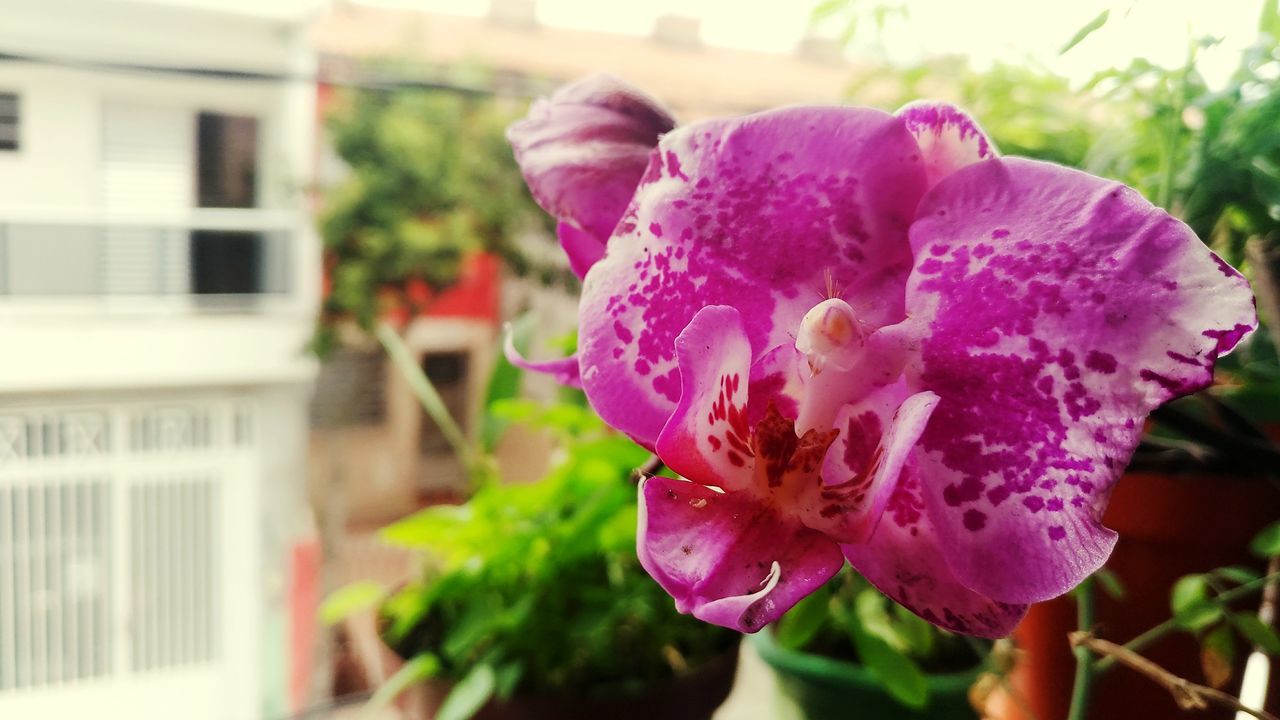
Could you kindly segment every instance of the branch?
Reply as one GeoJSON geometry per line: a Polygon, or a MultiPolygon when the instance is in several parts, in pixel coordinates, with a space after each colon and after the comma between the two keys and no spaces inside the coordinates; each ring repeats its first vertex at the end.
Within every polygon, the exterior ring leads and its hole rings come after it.
{"type": "Polygon", "coordinates": [[[1096,654],[1109,657],[1152,680],[1169,691],[1180,708],[1184,710],[1207,710],[1212,703],[1246,713],[1261,720],[1280,720],[1266,711],[1249,708],[1232,695],[1207,686],[1201,685],[1175,675],[1144,657],[1120,645],[1094,637],[1090,632],[1076,631],[1068,636],[1073,649],[1082,647],[1096,654]]]}
{"type": "MultiPolygon", "coordinates": [[[[1212,599],[1215,605],[1226,606],[1235,601],[1248,596],[1269,585],[1280,581],[1280,573],[1268,573],[1267,575],[1232,589],[1212,599]]],[[[1170,633],[1179,629],[1176,621],[1171,618],[1135,637],[1123,646],[1132,653],[1140,651],[1170,633]]],[[[1095,664],[1095,673],[1107,672],[1116,662],[1117,658],[1109,655],[1095,664]]]]}

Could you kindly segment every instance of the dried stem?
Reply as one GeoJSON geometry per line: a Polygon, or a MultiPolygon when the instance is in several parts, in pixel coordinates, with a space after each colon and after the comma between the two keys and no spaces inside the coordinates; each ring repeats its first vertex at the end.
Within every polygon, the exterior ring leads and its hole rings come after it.
{"type": "Polygon", "coordinates": [[[1266,711],[1249,708],[1232,695],[1207,686],[1201,685],[1175,675],[1146,658],[1121,645],[1097,638],[1087,631],[1075,631],[1068,636],[1073,648],[1084,648],[1093,653],[1110,658],[1143,675],[1168,690],[1182,710],[1206,710],[1213,704],[1230,708],[1263,720],[1280,720],[1266,711]]]}
{"type": "Polygon", "coordinates": [[[656,455],[651,455],[649,459],[642,465],[632,471],[630,480],[634,483],[638,483],[644,479],[655,475],[663,469],[664,465],[663,461],[656,455]]]}

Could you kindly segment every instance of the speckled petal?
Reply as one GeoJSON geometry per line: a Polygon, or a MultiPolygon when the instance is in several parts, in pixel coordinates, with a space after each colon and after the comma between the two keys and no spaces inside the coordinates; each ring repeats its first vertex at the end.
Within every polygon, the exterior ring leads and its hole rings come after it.
{"type": "Polygon", "coordinates": [[[822,473],[824,481],[821,486],[806,487],[799,499],[799,511],[805,524],[843,543],[864,543],[873,533],[890,498],[937,403],[937,396],[927,391],[904,398],[906,391],[902,384],[884,388],[859,402],[847,405],[839,414],[834,426],[840,433],[826,456],[822,473]]]}
{"type": "Polygon", "coordinates": [[[727,489],[737,489],[750,484],[754,463],[746,411],[751,350],[738,311],[725,305],[702,308],[675,341],[682,391],[679,403],[657,439],[655,450],[664,463],[678,474],[695,482],[727,489]]]}
{"type": "Polygon", "coordinates": [[[660,135],[675,126],[672,118],[654,99],[637,89],[607,75],[593,75],[560,88],[548,99],[535,101],[526,118],[512,125],[506,133],[526,180],[536,200],[547,212],[591,236],[603,247],[631,199],[660,135]]]}
{"type": "Polygon", "coordinates": [[[640,516],[637,551],[642,566],[675,600],[677,609],[714,624],[750,633],[781,616],[798,601],[830,579],[845,563],[837,543],[776,512],[770,504],[758,502],[746,492],[721,493],[701,485],[662,477],[645,479],[640,488],[640,516]]]}
{"type": "Polygon", "coordinates": [[[966,587],[954,574],[940,547],[938,538],[925,510],[919,480],[909,463],[901,481],[896,486],[883,517],[868,543],[841,545],[846,557],[857,571],[888,596],[935,625],[959,633],[995,638],[1007,636],[1025,613],[1027,605],[996,602],[966,587]]]}
{"type": "Polygon", "coordinates": [[[740,310],[755,359],[777,346],[792,343],[803,314],[827,296],[829,286],[850,303],[868,332],[903,318],[902,289],[912,261],[904,232],[926,183],[918,146],[901,121],[880,111],[855,108],[791,108],[685,126],[663,137],[631,205],[610,241],[607,256],[595,265],[585,280],[580,325],[585,390],[605,421],[642,441],[654,439],[680,396],[673,341],[701,306],[726,304],[740,310]]]}
{"type": "Polygon", "coordinates": [[[783,417],[792,418],[797,417],[799,405],[798,400],[805,395],[806,376],[805,358],[791,343],[773,348],[752,364],[748,389],[748,408],[747,413],[748,425],[753,427],[764,417],[769,406],[773,405],[783,417]]]}
{"type": "Polygon", "coordinates": [[[916,101],[899,108],[896,115],[902,119],[919,144],[928,174],[928,182],[930,187],[960,168],[997,155],[995,146],[975,121],[963,111],[951,104],[934,101],[916,101]]]}
{"type": "Polygon", "coordinates": [[[1122,185],[1050,164],[1020,159],[992,159],[961,169],[938,184],[923,200],[910,236],[918,258],[908,289],[908,309],[923,338],[918,358],[908,371],[913,389],[937,392],[941,399],[921,443],[922,495],[943,549],[960,581],[981,594],[1012,603],[1040,601],[1066,592],[1106,561],[1116,537],[1099,523],[1110,489],[1132,455],[1145,415],[1162,402],[1209,385],[1215,360],[1256,325],[1247,281],[1208,250],[1187,227],[1122,185]]]}

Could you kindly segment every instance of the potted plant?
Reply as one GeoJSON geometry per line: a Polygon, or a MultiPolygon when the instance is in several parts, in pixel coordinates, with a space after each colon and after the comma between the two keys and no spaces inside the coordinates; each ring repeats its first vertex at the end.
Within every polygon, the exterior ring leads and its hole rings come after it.
{"type": "Polygon", "coordinates": [[[498,415],[551,429],[563,440],[560,456],[543,480],[514,486],[486,477],[466,504],[434,506],[383,529],[384,541],[423,552],[422,576],[392,592],[377,595],[382,639],[406,663],[379,693],[378,702],[419,682],[413,704],[429,717],[453,720],[469,718],[532,718],[661,717],[706,720],[727,696],[735,674],[739,634],[678,614],[663,591],[642,571],[635,556],[636,494],[628,475],[648,453],[609,430],[587,409],[571,403],[542,408],[525,401],[505,401],[498,415]]]}
{"type": "Polygon", "coordinates": [[[940,630],[888,599],[852,570],[847,568],[820,590],[805,598],[780,620],[751,638],[752,647],[776,674],[780,691],[780,716],[805,720],[822,720],[848,717],[850,707],[858,707],[859,717],[871,720],[878,718],[946,720],[977,717],[969,701],[970,690],[987,667],[991,643],[965,638],[940,630]]]}

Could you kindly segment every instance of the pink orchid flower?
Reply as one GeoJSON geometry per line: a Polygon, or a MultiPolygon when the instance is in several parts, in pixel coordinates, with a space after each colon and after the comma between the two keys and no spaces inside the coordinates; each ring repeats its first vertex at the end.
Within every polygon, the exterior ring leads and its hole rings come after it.
{"type": "Polygon", "coordinates": [[[992,637],[1007,634],[1031,603],[1064,594],[1106,561],[1117,535],[1099,522],[1111,490],[1135,449],[1145,416],[1162,402],[1210,385],[1215,361],[1257,325],[1248,282],[1206,248],[1189,228],[1123,185],[1053,164],[1001,156],[974,121],[951,105],[918,102],[891,114],[858,107],[792,107],[669,129],[669,117],[648,97],[612,79],[591,78],[562,90],[509,132],[534,196],[572,228],[608,245],[564,242],[574,266],[585,270],[578,357],[537,366],[580,384],[602,419],[650,448],[683,479],[649,478],[642,483],[638,555],[645,568],[674,598],[679,609],[711,622],[751,633],[778,617],[848,563],[886,594],[943,629],[992,637]]]}

